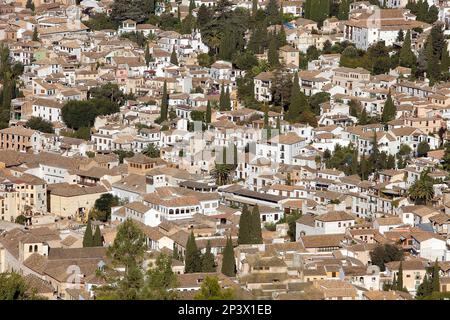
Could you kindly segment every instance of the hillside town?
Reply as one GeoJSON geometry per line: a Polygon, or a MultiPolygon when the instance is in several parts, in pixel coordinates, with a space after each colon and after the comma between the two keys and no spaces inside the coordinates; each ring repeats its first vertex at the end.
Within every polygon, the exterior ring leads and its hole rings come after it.
{"type": "Polygon", "coordinates": [[[441,300],[450,298],[450,139],[450,1],[440,0],[51,0],[0,0],[0,299],[97,300],[209,300],[441,300]]]}

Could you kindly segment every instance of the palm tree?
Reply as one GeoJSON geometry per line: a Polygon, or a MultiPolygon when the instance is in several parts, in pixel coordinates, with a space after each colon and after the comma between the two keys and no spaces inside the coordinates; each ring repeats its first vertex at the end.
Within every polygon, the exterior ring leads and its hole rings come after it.
{"type": "Polygon", "coordinates": [[[223,185],[227,183],[230,180],[231,168],[229,165],[225,164],[216,164],[215,168],[212,173],[213,173],[213,175],[216,179],[216,183],[219,185],[223,185]]]}
{"type": "Polygon", "coordinates": [[[434,195],[433,180],[432,178],[428,176],[428,170],[425,170],[420,176],[420,178],[412,185],[408,191],[410,198],[414,200],[416,204],[425,204],[433,199],[434,195]]]}

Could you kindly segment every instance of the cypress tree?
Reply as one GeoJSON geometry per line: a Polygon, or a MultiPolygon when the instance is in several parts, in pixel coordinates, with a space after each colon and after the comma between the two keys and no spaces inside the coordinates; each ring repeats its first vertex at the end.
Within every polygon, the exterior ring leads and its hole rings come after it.
{"type": "Polygon", "coordinates": [[[202,272],[214,272],[216,271],[215,264],[214,256],[211,252],[211,244],[209,239],[207,242],[206,251],[202,258],[202,272]]]}
{"type": "Polygon", "coordinates": [[[447,46],[446,44],[443,48],[441,56],[441,71],[444,72],[449,72],[450,62],[450,57],[447,46]]]}
{"type": "Polygon", "coordinates": [[[400,262],[397,281],[396,287],[398,289],[396,290],[403,291],[403,269],[402,262],[400,262]]]}
{"type": "Polygon", "coordinates": [[[433,265],[432,275],[431,288],[432,292],[440,292],[440,288],[439,269],[440,269],[438,263],[436,259],[434,266],[433,265]]]}
{"type": "Polygon", "coordinates": [[[219,107],[220,111],[225,111],[226,109],[226,104],[225,91],[224,86],[222,83],[220,94],[219,103],[219,107]]]}
{"type": "Polygon", "coordinates": [[[94,245],[93,241],[93,237],[91,224],[91,220],[89,219],[87,223],[85,232],[83,238],[83,247],[91,247],[94,245]]]}
{"type": "Polygon", "coordinates": [[[393,278],[393,279],[391,287],[392,289],[396,289],[397,287],[397,278],[395,272],[393,278]]]}
{"type": "Polygon", "coordinates": [[[205,117],[205,120],[206,124],[210,124],[211,123],[211,119],[212,113],[210,101],[208,99],[207,105],[205,117]]]}
{"type": "MultiPolygon", "coordinates": [[[[397,36],[397,41],[400,42],[404,41],[404,33],[402,29],[400,29],[397,36]]],[[[409,30],[408,31],[409,33],[409,30]]]]}
{"type": "Polygon", "coordinates": [[[27,0],[26,4],[26,8],[32,10],[33,12],[35,11],[35,7],[34,2],[33,0],[27,0]]]}
{"type": "Polygon", "coordinates": [[[99,247],[103,246],[103,242],[101,232],[99,227],[97,224],[93,238],[93,246],[98,247],[99,247]]]}
{"type": "Polygon", "coordinates": [[[145,54],[145,59],[147,67],[149,67],[149,65],[152,60],[152,56],[150,52],[148,44],[146,45],[145,54]]]}
{"type": "Polygon", "coordinates": [[[396,108],[393,102],[392,98],[390,94],[388,94],[388,96],[385,102],[382,114],[382,123],[386,123],[394,119],[395,119],[396,112],[396,108]]]}
{"type": "Polygon", "coordinates": [[[199,9],[197,15],[197,24],[200,29],[202,29],[210,20],[210,14],[208,9],[205,4],[202,4],[199,9]]]}
{"type": "Polygon", "coordinates": [[[162,122],[167,120],[168,112],[168,101],[167,84],[165,80],[164,82],[163,89],[163,93],[161,105],[160,117],[160,121],[162,122]]]}
{"type": "Polygon", "coordinates": [[[268,61],[271,67],[273,68],[277,67],[280,63],[279,62],[279,56],[278,52],[277,43],[275,36],[271,35],[268,50],[268,61]]]}
{"type": "Polygon", "coordinates": [[[348,19],[349,11],[349,0],[341,0],[339,5],[337,17],[340,20],[346,20],[348,19]]]}
{"type": "Polygon", "coordinates": [[[175,47],[173,47],[173,48],[170,59],[170,63],[175,64],[173,65],[178,65],[177,52],[176,54],[175,47]]]}
{"type": "MultiPolygon", "coordinates": [[[[222,111],[227,111],[231,110],[231,101],[230,94],[230,90],[227,86],[226,92],[224,89],[223,96],[222,98],[222,92],[220,98],[222,101],[222,105],[220,109],[222,111]]],[[[224,88],[222,85],[222,89],[224,88]]]]}
{"type": "Polygon", "coordinates": [[[172,258],[176,260],[180,260],[179,252],[178,251],[176,247],[175,242],[173,244],[172,254],[172,258]]]}
{"type": "Polygon", "coordinates": [[[300,89],[299,82],[298,73],[295,73],[293,83],[291,88],[290,103],[290,104],[285,117],[286,120],[294,122],[295,120],[299,118],[301,110],[300,109],[300,104],[297,102],[301,100],[299,96],[300,89]]]}
{"type": "Polygon", "coordinates": [[[439,57],[435,54],[434,50],[437,49],[432,46],[434,46],[433,41],[431,34],[430,34],[425,45],[426,70],[428,79],[429,79],[431,84],[433,84],[437,81],[439,80],[440,72],[439,57]]]}
{"type": "Polygon", "coordinates": [[[417,296],[420,297],[424,297],[430,295],[431,293],[429,289],[430,287],[430,282],[426,273],[425,275],[422,282],[417,289],[417,296]]]}
{"type": "Polygon", "coordinates": [[[266,139],[269,140],[271,139],[271,127],[269,125],[268,114],[268,110],[267,107],[264,113],[264,128],[266,132],[266,139]]]}
{"type": "Polygon", "coordinates": [[[290,122],[298,122],[301,118],[302,114],[309,111],[309,107],[308,102],[306,97],[300,90],[298,74],[296,72],[291,90],[290,103],[286,116],[286,120],[290,122]]]}
{"type": "Polygon", "coordinates": [[[36,25],[33,30],[32,41],[39,41],[39,36],[38,31],[36,25]]]}
{"type": "Polygon", "coordinates": [[[262,242],[262,238],[261,221],[259,209],[258,205],[254,205],[251,215],[250,233],[252,238],[251,240],[253,244],[261,244],[262,242]]]}
{"type": "Polygon", "coordinates": [[[232,242],[231,237],[228,237],[227,240],[226,246],[223,253],[222,265],[221,272],[226,275],[230,277],[234,277],[236,274],[236,265],[233,246],[232,242]]]}
{"type": "Polygon", "coordinates": [[[242,212],[240,216],[238,234],[238,244],[247,244],[251,243],[250,234],[250,226],[251,220],[250,213],[246,205],[244,205],[242,209],[242,212]]]}
{"type": "Polygon", "coordinates": [[[190,0],[189,7],[189,13],[191,14],[192,12],[196,7],[194,0],[190,0]]]}
{"type": "Polygon", "coordinates": [[[361,112],[358,118],[358,124],[361,125],[366,125],[368,123],[368,119],[367,112],[365,107],[363,107],[361,112]]]}
{"type": "Polygon", "coordinates": [[[410,31],[408,30],[405,37],[399,56],[399,61],[400,65],[404,67],[415,68],[417,61],[415,60],[417,60],[414,54],[411,49],[411,38],[410,31]]]}
{"type": "Polygon", "coordinates": [[[287,44],[286,35],[284,28],[283,26],[280,31],[277,33],[277,37],[278,47],[279,48],[287,44]]]}
{"type": "Polygon", "coordinates": [[[188,239],[186,246],[185,267],[185,273],[190,273],[201,272],[202,267],[201,262],[201,254],[197,247],[195,240],[195,237],[192,231],[188,239]]]}
{"type": "Polygon", "coordinates": [[[277,0],[269,0],[266,6],[265,11],[267,18],[268,23],[271,25],[280,23],[280,12],[277,0]]]}

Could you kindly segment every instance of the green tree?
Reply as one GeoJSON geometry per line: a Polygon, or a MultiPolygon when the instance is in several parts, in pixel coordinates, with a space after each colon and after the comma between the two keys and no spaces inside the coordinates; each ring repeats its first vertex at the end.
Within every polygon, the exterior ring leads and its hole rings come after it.
{"type": "Polygon", "coordinates": [[[299,82],[298,73],[295,73],[294,78],[292,85],[290,97],[290,102],[289,107],[285,116],[285,119],[290,122],[297,122],[300,117],[300,115],[302,111],[303,104],[307,103],[306,102],[306,98],[303,97],[301,92],[300,89],[299,82]]]}
{"type": "MultiPolygon", "coordinates": [[[[401,28],[398,32],[397,39],[395,39],[399,42],[405,41],[404,40],[405,36],[403,31],[401,28]]],[[[409,33],[409,30],[408,31],[409,33]]]]}
{"type": "Polygon", "coordinates": [[[339,4],[338,13],[337,18],[340,20],[347,20],[348,18],[350,5],[350,1],[348,0],[341,0],[339,4]]]}
{"type": "Polygon", "coordinates": [[[145,0],[114,0],[111,6],[111,13],[110,15],[112,19],[117,22],[121,22],[125,20],[130,19],[138,23],[143,23],[147,19],[150,12],[146,12],[145,0]]]}
{"type": "Polygon", "coordinates": [[[271,35],[268,50],[268,61],[269,63],[272,68],[276,68],[280,63],[279,62],[279,57],[277,45],[277,41],[275,37],[271,35]]]}
{"type": "Polygon", "coordinates": [[[0,273],[0,301],[5,300],[41,300],[46,299],[36,294],[36,289],[27,284],[24,278],[18,273],[13,272],[11,273],[0,273]]]}
{"type": "Polygon", "coordinates": [[[117,84],[113,83],[107,83],[100,86],[92,88],[88,91],[88,97],[92,99],[105,100],[116,103],[121,106],[125,103],[128,97],[121,90],[117,84]]]}
{"type": "Polygon", "coordinates": [[[432,273],[432,280],[431,282],[432,292],[440,292],[440,277],[439,273],[440,269],[437,260],[436,260],[433,266],[432,273]]]}
{"type": "Polygon", "coordinates": [[[241,244],[247,244],[251,243],[250,233],[251,215],[246,205],[244,205],[241,211],[240,219],[239,220],[238,239],[238,243],[241,244]]]}
{"type": "Polygon", "coordinates": [[[442,165],[445,171],[450,171],[450,144],[448,141],[444,146],[444,155],[442,161],[442,165]]]}
{"type": "Polygon", "coordinates": [[[396,289],[399,291],[404,291],[403,280],[403,265],[401,261],[400,263],[398,273],[397,281],[396,285],[396,289]]]}
{"type": "Polygon", "coordinates": [[[91,247],[94,245],[93,240],[92,228],[90,219],[89,218],[86,227],[86,229],[84,233],[83,240],[83,247],[91,247]]]}
{"type": "Polygon", "coordinates": [[[99,227],[97,224],[96,229],[93,238],[93,247],[99,247],[103,246],[103,242],[101,232],[99,227]]]}
{"type": "Polygon", "coordinates": [[[28,9],[29,9],[34,12],[35,10],[35,5],[33,0],[27,0],[25,8],[26,7],[28,9]]]}
{"type": "Polygon", "coordinates": [[[103,194],[96,200],[94,204],[94,208],[102,213],[102,218],[101,216],[99,220],[106,221],[109,219],[111,212],[111,208],[115,206],[118,206],[120,202],[118,197],[113,195],[110,193],[106,193],[104,194],[103,194]]]}
{"type": "Polygon", "coordinates": [[[210,101],[208,99],[207,105],[205,117],[205,122],[208,124],[212,123],[211,122],[212,113],[210,101]]]}
{"type": "Polygon", "coordinates": [[[106,115],[118,112],[120,109],[117,103],[109,101],[105,99],[93,99],[81,101],[73,100],[69,101],[63,106],[61,114],[63,120],[68,127],[72,129],[77,130],[81,128],[89,128],[93,126],[96,116],[101,115],[106,115]]]}
{"type": "Polygon", "coordinates": [[[362,107],[362,110],[358,118],[358,124],[360,125],[364,125],[368,124],[368,117],[367,112],[365,107],[362,107]]]}
{"type": "Polygon", "coordinates": [[[162,97],[160,115],[160,121],[162,122],[167,120],[168,112],[168,100],[167,83],[168,82],[164,81],[162,97]]]}
{"type": "Polygon", "coordinates": [[[15,223],[23,225],[25,225],[27,220],[26,216],[25,216],[21,214],[22,215],[18,215],[15,220],[15,223]]]}
{"type": "Polygon", "coordinates": [[[106,299],[119,300],[135,300],[140,298],[142,289],[144,283],[142,266],[144,255],[147,249],[145,235],[131,219],[128,219],[118,226],[116,238],[113,243],[107,250],[107,256],[109,260],[109,264],[105,268],[101,275],[105,280],[107,284],[96,288],[96,298],[102,300],[106,299]],[[116,269],[120,267],[124,268],[124,272],[118,275],[116,269]]]}
{"type": "Polygon", "coordinates": [[[266,16],[267,16],[267,20],[269,24],[275,24],[280,22],[280,15],[278,3],[276,0],[269,0],[265,10],[266,16]]]}
{"type": "Polygon", "coordinates": [[[25,123],[25,127],[27,127],[31,129],[46,133],[54,133],[54,130],[53,125],[51,122],[41,118],[37,117],[32,117],[25,123]]]}
{"type": "Polygon", "coordinates": [[[153,158],[160,158],[160,149],[153,143],[149,143],[146,148],[141,152],[148,157],[153,158]]]}
{"type": "Polygon", "coordinates": [[[433,180],[428,174],[428,170],[424,170],[421,174],[419,179],[415,181],[413,185],[409,188],[408,193],[410,198],[415,201],[416,204],[426,204],[433,199],[434,195],[433,180]]]}
{"type": "Polygon", "coordinates": [[[223,255],[221,272],[226,275],[230,277],[234,277],[236,274],[236,266],[234,252],[232,241],[230,236],[229,238],[228,236],[226,246],[223,252],[223,255]]]}
{"type": "Polygon", "coordinates": [[[211,244],[209,239],[207,242],[206,250],[202,257],[202,272],[214,272],[216,271],[214,254],[211,251],[211,244]]]}
{"type": "Polygon", "coordinates": [[[196,244],[195,237],[192,231],[189,237],[186,245],[185,266],[185,273],[190,273],[201,272],[202,270],[202,263],[201,254],[196,244]]]}
{"type": "Polygon", "coordinates": [[[411,37],[410,30],[408,30],[405,37],[399,56],[399,62],[401,66],[410,68],[415,69],[416,67],[417,61],[416,57],[412,51],[411,48],[411,37]]]}
{"type": "Polygon", "coordinates": [[[417,149],[417,155],[418,157],[422,157],[426,156],[430,149],[430,147],[427,141],[422,141],[418,144],[417,149]]]}
{"type": "Polygon", "coordinates": [[[234,300],[234,294],[232,288],[222,289],[218,281],[218,277],[213,277],[207,276],[203,281],[200,290],[200,292],[195,295],[194,299],[197,300],[234,300]]]}
{"type": "Polygon", "coordinates": [[[388,94],[388,96],[385,102],[383,110],[381,119],[383,123],[386,123],[390,121],[395,119],[396,113],[396,108],[393,102],[392,98],[390,94],[388,94]]]}
{"type": "Polygon", "coordinates": [[[174,46],[172,51],[170,59],[170,63],[175,64],[173,65],[178,65],[178,61],[177,54],[175,50],[175,46],[174,46]]]}
{"type": "Polygon", "coordinates": [[[198,27],[202,30],[204,26],[210,22],[210,14],[209,10],[204,3],[199,8],[197,16],[197,23],[198,27]]]}
{"type": "Polygon", "coordinates": [[[403,251],[395,245],[389,244],[383,245],[377,245],[370,253],[371,260],[373,265],[377,265],[381,271],[385,271],[385,264],[392,261],[399,261],[403,260],[403,251]]]}
{"type": "Polygon", "coordinates": [[[147,276],[142,290],[141,298],[148,300],[173,300],[177,299],[177,291],[173,289],[175,289],[178,283],[177,278],[172,269],[172,258],[164,253],[160,253],[157,258],[155,265],[151,265],[147,272],[147,276]]]}
{"type": "Polygon", "coordinates": [[[153,59],[153,58],[150,52],[149,47],[150,46],[146,45],[145,52],[145,59],[147,67],[149,67],[151,61],[152,63],[153,59]]]}
{"type": "Polygon", "coordinates": [[[261,221],[259,209],[258,205],[254,205],[251,215],[250,231],[251,239],[251,243],[254,244],[261,244],[262,242],[262,238],[261,221]]]}
{"type": "Polygon", "coordinates": [[[39,36],[37,28],[38,27],[34,27],[33,31],[32,40],[33,41],[39,41],[39,36]]]}

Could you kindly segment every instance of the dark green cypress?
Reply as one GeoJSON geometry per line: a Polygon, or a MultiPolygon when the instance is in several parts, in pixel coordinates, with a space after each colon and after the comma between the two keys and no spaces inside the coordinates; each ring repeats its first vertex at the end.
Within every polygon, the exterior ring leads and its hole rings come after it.
{"type": "Polygon", "coordinates": [[[396,288],[397,290],[402,291],[403,291],[403,266],[401,261],[400,263],[398,273],[396,288]]]}
{"type": "Polygon", "coordinates": [[[230,277],[234,277],[236,274],[236,265],[233,246],[232,242],[231,237],[228,237],[227,240],[226,246],[223,253],[222,265],[221,272],[225,275],[229,276],[230,277]]]}
{"type": "Polygon", "coordinates": [[[202,272],[215,272],[216,270],[215,265],[215,261],[214,256],[211,251],[211,246],[210,239],[209,241],[208,239],[205,253],[202,258],[202,272]]]}
{"type": "Polygon", "coordinates": [[[433,267],[432,274],[432,280],[431,284],[432,292],[440,292],[440,280],[439,271],[440,269],[437,260],[436,261],[433,267]]]}
{"type": "Polygon", "coordinates": [[[224,85],[222,84],[220,93],[219,104],[220,111],[222,111],[226,110],[226,103],[225,92],[224,85]]]}
{"type": "Polygon", "coordinates": [[[83,247],[92,247],[93,245],[93,237],[91,224],[91,220],[89,219],[87,223],[86,228],[83,239],[83,247]]]}
{"type": "Polygon", "coordinates": [[[238,244],[247,244],[251,243],[250,238],[250,226],[251,220],[250,213],[247,207],[247,205],[244,205],[242,209],[242,213],[241,213],[239,222],[238,239],[238,244]]]}
{"type": "Polygon", "coordinates": [[[175,46],[174,46],[171,54],[170,61],[172,64],[177,65],[178,65],[177,52],[176,54],[175,46]]]}
{"type": "Polygon", "coordinates": [[[163,91],[162,102],[161,100],[161,105],[160,122],[165,121],[167,120],[168,112],[168,101],[167,84],[165,80],[164,82],[163,91]]]}
{"type": "Polygon", "coordinates": [[[208,99],[207,105],[205,117],[205,121],[208,125],[209,124],[211,123],[211,119],[212,113],[210,101],[208,99]]]}
{"type": "Polygon", "coordinates": [[[396,108],[393,102],[392,98],[390,94],[388,94],[388,96],[385,102],[382,114],[382,123],[386,123],[390,121],[395,119],[396,112],[396,108]]]}
{"type": "Polygon", "coordinates": [[[188,239],[186,246],[185,267],[185,273],[188,273],[201,272],[201,254],[197,247],[195,239],[195,237],[192,231],[188,239]]]}
{"type": "Polygon", "coordinates": [[[99,247],[103,246],[103,242],[101,232],[99,227],[97,224],[93,238],[93,246],[98,247],[99,247]]]}
{"type": "Polygon", "coordinates": [[[231,98],[230,94],[229,87],[227,86],[225,94],[225,110],[231,110],[231,98]]]}
{"type": "Polygon", "coordinates": [[[279,62],[279,57],[277,45],[277,40],[275,36],[271,35],[268,49],[268,61],[271,67],[273,68],[277,67],[280,63],[279,62]]]}
{"type": "Polygon", "coordinates": [[[253,244],[262,244],[262,236],[261,221],[259,209],[258,205],[254,205],[251,215],[251,222],[250,226],[251,242],[253,244]]]}

